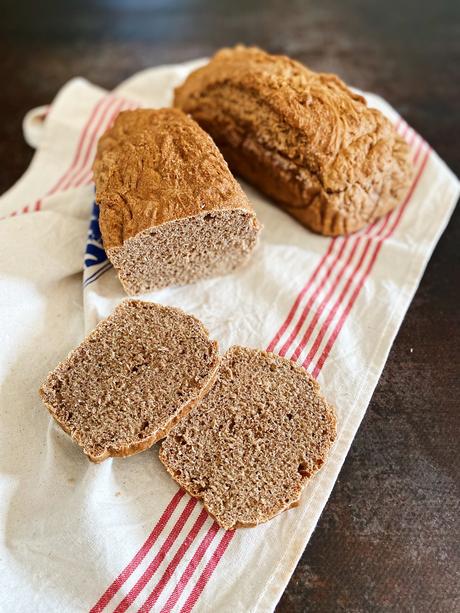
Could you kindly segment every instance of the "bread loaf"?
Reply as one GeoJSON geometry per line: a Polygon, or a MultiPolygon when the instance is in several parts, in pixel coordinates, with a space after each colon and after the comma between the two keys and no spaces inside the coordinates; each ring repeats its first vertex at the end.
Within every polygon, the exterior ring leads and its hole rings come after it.
{"type": "Polygon", "coordinates": [[[185,415],[205,392],[214,379],[218,363],[217,344],[209,340],[207,330],[196,318],[178,309],[145,302],[129,300],[120,304],[109,317],[100,323],[90,335],[61,363],[49,374],[39,391],[43,401],[56,421],[83,450],[90,460],[98,463],[110,456],[128,456],[148,448],[165,435],[178,419],[185,415]]]}
{"type": "Polygon", "coordinates": [[[96,187],[96,200],[100,208],[100,226],[104,247],[119,276],[121,283],[128,294],[133,295],[173,285],[190,283],[202,278],[229,273],[246,262],[256,244],[260,226],[246,196],[230,172],[224,159],[212,140],[194,121],[179,110],[171,109],[143,109],[120,113],[113,126],[100,139],[93,168],[96,187]]]}
{"type": "Polygon", "coordinates": [[[321,395],[318,383],[303,369],[284,358],[262,351],[235,346],[228,351],[223,358],[216,380],[210,391],[194,409],[172,429],[161,445],[160,459],[174,479],[193,496],[200,498],[209,512],[223,528],[231,529],[243,526],[254,526],[297,504],[304,486],[325,461],[336,434],[336,420],[334,410],[321,395]]]}
{"type": "Polygon", "coordinates": [[[190,114],[211,135],[233,170],[283,206],[285,210],[310,229],[326,235],[348,234],[357,230],[388,212],[401,202],[408,188],[412,173],[408,146],[381,112],[367,107],[365,99],[349,90],[336,75],[316,73],[285,56],[272,56],[258,49],[239,46],[233,49],[223,49],[206,65],[193,72],[175,92],[175,106],[190,114]]]}

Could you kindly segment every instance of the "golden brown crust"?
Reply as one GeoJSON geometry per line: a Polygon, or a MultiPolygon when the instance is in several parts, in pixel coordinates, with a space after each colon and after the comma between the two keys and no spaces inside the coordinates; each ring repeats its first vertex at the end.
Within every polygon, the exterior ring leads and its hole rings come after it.
{"type": "Polygon", "coordinates": [[[408,146],[396,133],[390,122],[377,110],[368,108],[364,98],[350,91],[336,75],[316,73],[284,56],[272,56],[258,49],[239,47],[221,50],[207,65],[193,72],[175,92],[175,106],[189,113],[208,131],[222,151],[232,169],[285,207],[287,211],[312,230],[329,235],[345,234],[355,231],[393,208],[400,202],[408,188],[412,172],[408,146]]]}
{"type": "Polygon", "coordinates": [[[122,112],[117,118],[114,124],[100,139],[93,168],[96,187],[96,200],[100,207],[100,225],[105,249],[120,247],[124,241],[144,230],[171,221],[219,209],[252,209],[244,193],[230,172],[224,159],[210,137],[189,117],[177,109],[141,109],[122,112]]]}

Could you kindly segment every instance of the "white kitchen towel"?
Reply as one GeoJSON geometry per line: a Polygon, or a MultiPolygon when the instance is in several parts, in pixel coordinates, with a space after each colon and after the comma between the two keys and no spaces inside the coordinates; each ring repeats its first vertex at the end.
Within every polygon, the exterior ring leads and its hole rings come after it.
{"type": "Polygon", "coordinates": [[[243,185],[264,227],[261,243],[247,268],[227,276],[149,294],[143,298],[180,307],[202,319],[223,350],[234,343],[269,349],[301,363],[318,378],[327,397],[338,409],[338,437],[328,461],[307,486],[299,506],[258,527],[230,532],[219,529],[197,501],[180,491],[159,464],[157,447],[127,459],[109,459],[99,466],[90,463],[75,444],[53,423],[36,392],[45,375],[125,296],[101,245],[90,170],[97,139],[121,109],[140,105],[169,106],[173,89],[197,63],[142,71],[110,94],[78,78],[65,86],[50,107],[31,112],[25,119],[25,137],[38,149],[29,168],[20,181],[0,198],[0,482],[0,610],[11,612],[138,611],[272,612],[315,526],[336,479],[383,368],[392,343],[434,247],[451,214],[459,193],[459,182],[429,146],[382,99],[368,94],[368,102],[388,115],[411,146],[416,171],[409,195],[394,212],[351,237],[332,239],[312,234],[250,187],[243,185]]]}

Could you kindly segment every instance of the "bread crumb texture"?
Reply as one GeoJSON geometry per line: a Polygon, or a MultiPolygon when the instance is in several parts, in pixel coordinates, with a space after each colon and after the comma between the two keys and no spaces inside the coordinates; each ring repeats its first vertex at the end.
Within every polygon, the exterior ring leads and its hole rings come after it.
{"type": "Polygon", "coordinates": [[[40,389],[40,395],[51,414],[91,460],[98,462],[110,456],[127,456],[147,448],[164,436],[179,418],[187,413],[214,379],[218,363],[217,344],[209,340],[207,330],[196,318],[178,309],[147,302],[128,300],[120,304],[110,316],[99,324],[92,333],[51,372],[40,389]]]}
{"type": "Polygon", "coordinates": [[[329,235],[346,234],[357,230],[390,210],[400,203],[409,186],[413,170],[408,146],[380,111],[368,107],[364,98],[354,93],[335,75],[314,72],[285,56],[270,55],[256,48],[238,47],[219,51],[207,65],[191,73],[182,86],[176,89],[175,106],[192,115],[217,143],[233,170],[284,206],[288,212],[314,231],[329,235]]]}
{"type": "Polygon", "coordinates": [[[321,395],[319,384],[303,369],[286,359],[263,351],[234,346],[223,357],[216,381],[208,394],[169,434],[161,445],[160,458],[173,478],[192,495],[201,498],[206,508],[223,528],[229,529],[260,524],[298,503],[303,487],[324,462],[336,435],[336,419],[334,410],[321,395]]]}

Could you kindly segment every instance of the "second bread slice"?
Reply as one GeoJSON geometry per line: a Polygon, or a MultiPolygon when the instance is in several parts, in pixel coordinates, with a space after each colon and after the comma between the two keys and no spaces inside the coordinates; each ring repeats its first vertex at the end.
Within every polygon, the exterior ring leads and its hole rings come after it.
{"type": "Polygon", "coordinates": [[[121,303],[109,317],[100,323],[90,335],[61,363],[49,374],[39,393],[51,414],[59,424],[83,450],[92,461],[99,462],[110,456],[128,456],[148,448],[164,436],[175,423],[192,408],[195,402],[203,395],[214,379],[218,364],[217,343],[209,340],[207,331],[200,321],[179,309],[146,302],[132,300],[121,303]]]}
{"type": "Polygon", "coordinates": [[[192,495],[202,499],[206,508],[223,528],[231,529],[243,526],[254,526],[297,504],[303,487],[309,479],[323,465],[336,434],[336,420],[334,410],[321,395],[318,383],[303,369],[288,360],[267,352],[237,346],[230,349],[223,358],[215,384],[200,404],[172,430],[161,446],[160,459],[174,479],[192,495]]]}

